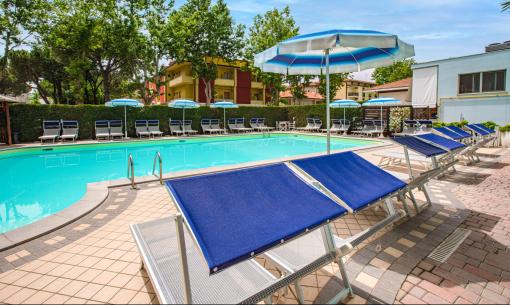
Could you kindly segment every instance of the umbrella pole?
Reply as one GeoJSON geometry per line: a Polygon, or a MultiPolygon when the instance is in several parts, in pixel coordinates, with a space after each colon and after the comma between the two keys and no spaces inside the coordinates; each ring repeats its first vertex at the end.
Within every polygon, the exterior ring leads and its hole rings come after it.
{"type": "MultiPolygon", "coordinates": [[[[183,107],[183,118],[181,123],[181,127],[184,132],[184,128],[185,114],[185,107],[183,107]]],[[[183,131],[183,136],[185,136],[185,134],[183,131]]]]}
{"type": "Polygon", "coordinates": [[[381,109],[380,113],[381,117],[380,115],[381,120],[380,123],[381,123],[380,127],[381,129],[380,138],[381,138],[385,137],[383,135],[384,130],[383,127],[384,129],[383,124],[383,106],[381,102],[381,106],[380,110],[381,109]]]}
{"type": "Polygon", "coordinates": [[[125,139],[128,139],[127,132],[127,105],[124,105],[124,111],[125,109],[124,113],[125,111],[124,115],[125,113],[124,125],[125,135],[125,139]]]}
{"type": "Polygon", "coordinates": [[[325,49],[326,71],[326,112],[327,140],[327,154],[330,154],[330,77],[329,72],[330,74],[329,67],[329,49],[325,49]]]}
{"type": "MultiPolygon", "coordinates": [[[[346,117],[346,109],[344,106],[343,111],[343,117],[342,130],[345,126],[346,120],[345,121],[346,117]]],[[[344,136],[347,132],[347,130],[344,130],[344,136]]]]}
{"type": "Polygon", "coordinates": [[[225,136],[227,134],[226,115],[226,108],[222,108],[224,109],[224,132],[225,136]]]}

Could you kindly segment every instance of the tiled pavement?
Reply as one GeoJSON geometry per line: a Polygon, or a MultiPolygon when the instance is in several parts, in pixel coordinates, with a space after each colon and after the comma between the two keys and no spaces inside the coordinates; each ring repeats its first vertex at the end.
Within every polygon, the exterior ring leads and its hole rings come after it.
{"type": "MultiPolygon", "coordinates": [[[[509,158],[497,163],[488,163],[484,166],[464,168],[455,175],[432,183],[429,188],[435,205],[416,216],[412,221],[402,221],[398,226],[385,228],[348,259],[347,268],[357,296],[348,303],[384,302],[474,302],[474,294],[479,302],[496,301],[507,304],[509,296],[510,271],[508,254],[509,228],[507,204],[510,186],[509,158]],[[436,265],[423,258],[460,224],[474,231],[461,247],[445,264],[436,265]],[[461,210],[463,202],[471,211],[461,210]]],[[[139,256],[127,225],[168,216],[175,211],[164,188],[156,184],[145,184],[135,191],[125,188],[113,188],[107,201],[92,213],[61,229],[20,246],[0,253],[0,303],[158,303],[145,272],[139,270],[139,256]]],[[[337,266],[332,264],[302,279],[306,302],[322,302],[338,291],[337,266]]],[[[383,211],[371,209],[355,216],[348,216],[334,223],[336,233],[342,237],[348,237],[376,223],[383,215],[383,211]]],[[[277,295],[274,301],[280,303],[297,303],[291,288],[290,293],[277,295]]]]}

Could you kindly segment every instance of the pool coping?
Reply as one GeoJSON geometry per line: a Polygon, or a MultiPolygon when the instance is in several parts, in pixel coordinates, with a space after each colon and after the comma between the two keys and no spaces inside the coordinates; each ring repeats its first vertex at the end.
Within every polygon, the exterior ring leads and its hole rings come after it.
{"type": "MultiPolygon", "coordinates": [[[[4,251],[52,232],[65,226],[77,220],[90,213],[103,203],[108,197],[110,188],[122,187],[131,185],[131,181],[126,178],[92,183],[88,183],[86,193],[81,199],[62,210],[56,213],[34,222],[13,230],[0,234],[0,252],[4,251]]],[[[185,177],[210,173],[221,172],[243,168],[248,168],[290,161],[298,159],[323,155],[326,152],[319,152],[317,153],[307,154],[267,160],[248,162],[238,164],[226,165],[169,173],[163,175],[163,180],[180,177],[185,177]]],[[[342,149],[340,150],[332,150],[331,153],[338,153],[348,151],[365,151],[394,145],[385,139],[371,139],[382,143],[366,146],[342,149]]],[[[159,177],[153,176],[142,176],[135,179],[136,184],[159,182],[159,177]]],[[[343,137],[334,135],[331,137],[362,140],[371,140],[366,138],[343,137]]],[[[327,134],[321,134],[299,133],[294,132],[290,134],[325,136],[327,134]]]]}

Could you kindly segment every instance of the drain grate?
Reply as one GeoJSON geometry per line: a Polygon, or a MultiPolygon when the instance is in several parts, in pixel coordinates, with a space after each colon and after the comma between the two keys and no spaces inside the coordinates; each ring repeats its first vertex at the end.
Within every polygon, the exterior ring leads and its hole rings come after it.
{"type": "Polygon", "coordinates": [[[470,230],[458,228],[447,237],[447,238],[427,256],[432,259],[441,263],[444,263],[456,250],[469,235],[472,231],[470,230]]]}

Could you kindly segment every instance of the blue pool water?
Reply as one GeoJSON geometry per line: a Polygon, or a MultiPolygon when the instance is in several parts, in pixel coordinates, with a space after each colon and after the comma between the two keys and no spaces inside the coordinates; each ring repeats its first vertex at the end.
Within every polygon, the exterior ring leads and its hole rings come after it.
{"type": "MultiPolygon", "coordinates": [[[[165,173],[273,159],[321,152],[325,151],[325,137],[279,134],[273,134],[268,138],[261,135],[251,135],[224,137],[123,143],[112,143],[29,148],[4,151],[0,151],[0,234],[12,230],[41,219],[57,212],[80,200],[85,193],[87,183],[126,178],[128,155],[132,154],[135,164],[135,176],[147,176],[152,174],[153,161],[156,152],[161,152],[165,173]]],[[[337,150],[377,144],[377,141],[332,138],[332,150],[337,150]]]]}

